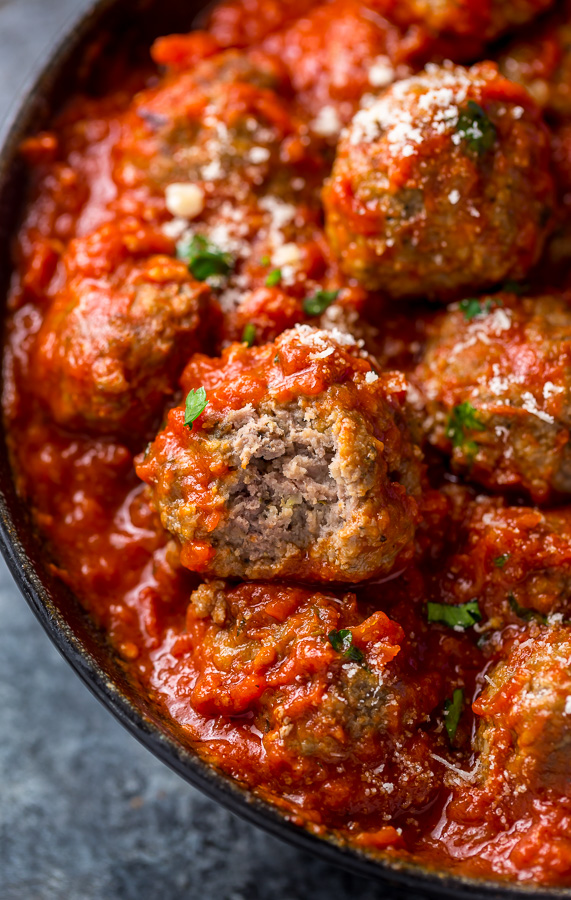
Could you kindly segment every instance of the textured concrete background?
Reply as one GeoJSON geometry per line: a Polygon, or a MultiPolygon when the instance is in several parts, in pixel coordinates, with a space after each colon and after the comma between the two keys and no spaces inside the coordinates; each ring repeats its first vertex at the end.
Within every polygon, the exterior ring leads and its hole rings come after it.
{"type": "MultiPolygon", "coordinates": [[[[184,898],[207,900],[373,900],[394,897],[370,882],[347,875],[285,845],[241,821],[192,789],[137,744],[89,694],[43,634],[0,560],[0,900],[178,900],[184,898]]],[[[67,20],[88,5],[89,0],[0,0],[0,120],[7,114],[15,94],[39,60],[43,58],[67,20]]]]}

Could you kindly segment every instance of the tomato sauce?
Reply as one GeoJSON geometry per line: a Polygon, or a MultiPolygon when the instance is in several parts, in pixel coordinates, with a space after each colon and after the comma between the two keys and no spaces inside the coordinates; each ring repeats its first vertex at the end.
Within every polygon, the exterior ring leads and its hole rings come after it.
{"type": "MultiPolygon", "coordinates": [[[[519,584],[528,571],[565,570],[557,597],[568,591],[565,520],[540,525],[565,536],[544,542],[534,531],[542,513],[505,513],[510,526],[498,536],[485,531],[489,520],[473,511],[478,491],[433,450],[426,451],[414,549],[387,577],[350,586],[267,582],[202,583],[198,545],[186,560],[176,540],[163,529],[150,491],[134,471],[145,471],[144,450],[167,420],[184,436],[184,395],[204,385],[213,418],[257,401],[271,388],[285,404],[296,394],[316,396],[345,371],[330,372],[324,361],[284,357],[277,368],[272,343],[283,331],[298,324],[347,326],[377,358],[377,366],[412,372],[434,315],[422,303],[405,309],[344,275],[324,235],[319,191],[331,167],[339,127],[350,120],[365,93],[450,51],[450,31],[440,34],[413,15],[403,24],[387,4],[335,0],[331,3],[230,2],[213,11],[210,30],[158,39],[152,55],[162,74],[148,77],[136,97],[121,87],[101,99],[74,98],[49,131],[29,139],[21,149],[32,170],[31,193],[17,240],[4,354],[4,412],[17,489],[28,505],[52,571],[71,587],[145,693],[175,722],[181,739],[206,760],[271,802],[299,826],[362,850],[465,875],[571,886],[571,798],[528,787],[497,800],[504,787],[481,780],[478,758],[486,752],[475,738],[479,717],[502,706],[478,702],[494,664],[529,628],[530,615],[544,618],[557,607],[547,587],[535,608],[523,589],[509,609],[503,601],[510,579],[519,584]],[[188,221],[168,209],[165,186],[188,180],[198,185],[199,217],[211,242],[209,288],[192,278],[193,256],[174,258],[188,221]],[[452,627],[434,611],[439,603],[468,606],[479,595],[484,616],[452,627]],[[381,672],[389,700],[381,719],[361,709],[369,702],[371,669],[381,672]],[[152,354],[164,337],[149,326],[163,310],[174,336],[157,362],[152,354]],[[337,8],[345,15],[343,40],[323,38],[337,8]],[[201,326],[178,323],[184,299],[201,326]],[[88,294],[106,327],[85,320],[88,294]],[[319,706],[337,681],[340,691],[325,715],[319,706]],[[130,395],[135,371],[148,378],[130,395]],[[476,551],[464,535],[472,526],[476,551]],[[230,148],[224,124],[234,130],[230,148]]],[[[213,530],[218,522],[209,469],[195,473],[205,520],[213,530]]],[[[463,26],[457,61],[482,50],[463,26]]],[[[485,512],[502,517],[502,501],[488,497],[485,512]]],[[[364,378],[373,368],[366,357],[353,362],[364,378]]]]}

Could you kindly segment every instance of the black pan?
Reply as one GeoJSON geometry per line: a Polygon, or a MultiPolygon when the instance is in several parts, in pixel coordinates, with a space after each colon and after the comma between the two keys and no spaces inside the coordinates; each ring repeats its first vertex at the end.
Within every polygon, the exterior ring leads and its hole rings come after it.
{"type": "MultiPolygon", "coordinates": [[[[90,690],[133,736],[189,783],[240,816],[304,850],[310,851],[327,861],[384,884],[430,895],[460,898],[565,898],[571,900],[571,891],[492,883],[463,878],[394,860],[381,862],[317,837],[287,821],[276,810],[204,762],[177,739],[176,729],[129,681],[118,659],[70,592],[50,574],[43,557],[41,544],[32,530],[27,510],[16,495],[6,452],[5,435],[0,424],[0,549],[25,599],[57,648],[90,690]]],[[[192,21],[207,4],[190,0],[99,0],[85,13],[54,50],[47,65],[38,74],[31,89],[22,92],[15,114],[0,132],[0,299],[5,303],[11,270],[10,243],[18,224],[26,191],[26,174],[17,152],[22,138],[45,127],[72,90],[92,90],[102,82],[109,60],[120,49],[134,60],[143,58],[152,39],[160,34],[189,30],[192,21]]]]}

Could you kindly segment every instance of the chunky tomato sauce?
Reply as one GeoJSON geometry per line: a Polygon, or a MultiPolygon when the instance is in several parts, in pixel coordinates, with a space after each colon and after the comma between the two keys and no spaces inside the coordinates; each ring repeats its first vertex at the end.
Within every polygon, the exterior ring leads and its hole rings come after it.
{"type": "Polygon", "coordinates": [[[548,8],[548,2],[439,4],[342,1],[303,3],[228,0],[213,11],[207,30],[160,38],[151,51],[157,70],[98,99],[75,97],[49,131],[26,140],[21,150],[31,169],[31,193],[17,240],[4,354],[4,410],[17,489],[28,505],[51,569],[75,592],[143,691],[176,723],[182,742],[269,801],[301,827],[364,850],[470,876],[571,886],[571,788],[564,760],[571,746],[571,511],[567,449],[571,424],[571,321],[562,237],[567,218],[546,157],[551,136],[560,161],[563,118],[547,130],[534,99],[491,67],[473,72],[440,65],[497,58],[499,41],[548,8]],[[432,61],[439,69],[407,93],[398,86],[432,61]],[[393,131],[375,102],[395,104],[399,133],[393,131]],[[510,191],[521,182],[529,191],[513,214],[510,191]],[[455,223],[456,207],[471,218],[469,232],[455,223]],[[389,133],[389,145],[372,160],[372,145],[389,133]],[[391,177],[375,179],[389,158],[391,177]],[[438,111],[430,122],[422,118],[432,102],[438,111]]]}

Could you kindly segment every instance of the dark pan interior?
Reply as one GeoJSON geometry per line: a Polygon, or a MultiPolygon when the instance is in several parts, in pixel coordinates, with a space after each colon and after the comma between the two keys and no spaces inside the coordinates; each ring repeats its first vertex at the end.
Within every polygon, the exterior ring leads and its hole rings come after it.
{"type": "MultiPolygon", "coordinates": [[[[48,571],[39,541],[31,529],[27,511],[16,495],[8,461],[3,427],[0,423],[0,548],[27,602],[56,646],[92,692],[139,741],[194,786],[242,817],[305,850],[312,851],[328,861],[384,883],[433,896],[520,898],[571,898],[571,890],[541,890],[523,886],[491,884],[430,872],[418,866],[395,862],[381,863],[316,837],[284,820],[276,811],[206,764],[177,740],[176,728],[132,684],[101,634],[91,622],[69,590],[48,571]]],[[[72,90],[100,91],[111,61],[121,50],[132,62],[144,60],[149,44],[156,35],[186,30],[206,4],[190,0],[100,0],[80,19],[55,50],[47,66],[38,73],[30,90],[22,92],[15,117],[0,132],[0,298],[5,301],[11,274],[10,243],[19,219],[26,190],[26,175],[16,150],[22,138],[44,127],[72,90]]]]}

